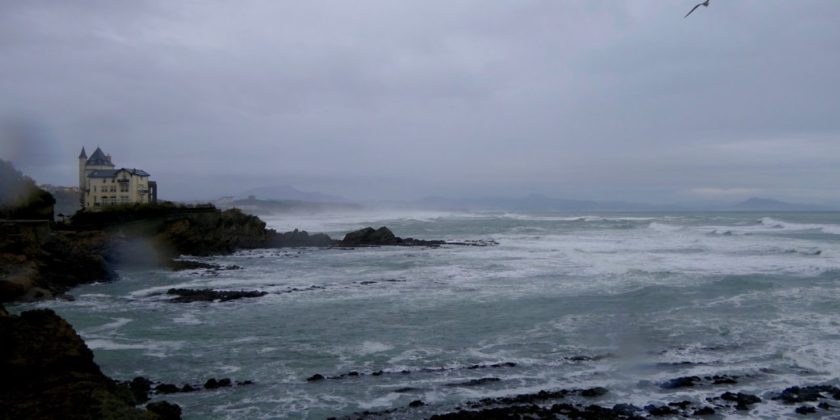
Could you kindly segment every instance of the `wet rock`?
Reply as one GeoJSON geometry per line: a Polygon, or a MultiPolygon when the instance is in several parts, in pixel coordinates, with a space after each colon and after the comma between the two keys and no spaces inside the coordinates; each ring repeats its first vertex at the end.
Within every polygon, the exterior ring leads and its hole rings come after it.
{"type": "Polygon", "coordinates": [[[157,415],[160,420],[181,420],[182,409],[176,404],[165,401],[156,401],[158,402],[153,402],[146,405],[147,410],[157,415]]]}
{"type": "Polygon", "coordinates": [[[605,395],[608,391],[606,388],[600,387],[596,387],[592,388],[586,389],[580,391],[580,395],[584,397],[597,397],[605,395]]]}
{"type": "Polygon", "coordinates": [[[707,416],[716,414],[716,411],[711,407],[705,406],[694,411],[693,414],[695,416],[707,416]]]}
{"type": "Polygon", "coordinates": [[[177,289],[173,288],[168,290],[166,294],[179,296],[169,301],[178,303],[201,302],[209,302],[218,301],[222,302],[246,298],[254,298],[264,296],[269,293],[262,291],[247,291],[243,290],[235,291],[221,291],[209,289],[177,289]]]}
{"type": "Polygon", "coordinates": [[[134,396],[136,401],[140,403],[146,402],[150,399],[148,395],[151,389],[152,381],[146,378],[142,377],[135,377],[129,384],[129,388],[134,396]]]}
{"type": "Polygon", "coordinates": [[[237,383],[236,384],[241,386],[242,385],[250,385],[254,384],[254,381],[250,380],[247,380],[243,381],[237,381],[237,383]]]}
{"type": "Polygon", "coordinates": [[[341,243],[342,246],[383,245],[394,245],[398,243],[398,240],[391,230],[384,226],[374,230],[372,227],[368,227],[355,231],[346,234],[341,243]]]}
{"type": "Polygon", "coordinates": [[[672,402],[667,404],[672,407],[676,407],[683,410],[687,409],[693,405],[690,401],[684,400],[685,401],[677,402],[672,402]]]}
{"type": "Polygon", "coordinates": [[[309,234],[309,232],[296,230],[283,233],[274,233],[269,240],[268,246],[277,248],[288,247],[326,247],[338,245],[338,241],[334,240],[325,234],[309,234]]]}
{"type": "Polygon", "coordinates": [[[804,415],[816,413],[816,408],[812,406],[804,405],[799,407],[798,406],[795,410],[796,414],[804,415]]]}
{"type": "Polygon", "coordinates": [[[818,404],[818,407],[825,410],[830,410],[833,406],[825,402],[822,402],[818,404]]]}
{"type": "Polygon", "coordinates": [[[167,267],[174,271],[194,270],[199,269],[217,269],[222,268],[215,264],[189,260],[176,260],[172,259],[167,263],[167,267]]]}
{"type": "Polygon", "coordinates": [[[323,375],[319,374],[315,374],[308,378],[307,379],[308,382],[312,382],[321,381],[325,379],[325,378],[323,375]]]}
{"type": "Polygon", "coordinates": [[[830,395],[835,399],[840,399],[840,388],[829,385],[814,385],[810,386],[800,387],[796,386],[787,388],[781,392],[778,396],[772,398],[775,400],[780,400],[787,404],[793,404],[803,402],[814,402],[826,397],[826,395],[830,395]]]}
{"type": "Polygon", "coordinates": [[[156,393],[165,394],[177,393],[181,391],[181,388],[173,384],[168,384],[165,383],[157,385],[154,389],[156,393]]]}
{"type": "Polygon", "coordinates": [[[462,387],[479,386],[495,382],[499,382],[501,378],[490,377],[486,378],[475,379],[464,382],[448,384],[444,386],[453,387],[462,387]]]}
{"type": "Polygon", "coordinates": [[[439,240],[422,240],[411,238],[400,238],[395,236],[391,230],[384,226],[377,229],[368,227],[348,233],[337,245],[344,247],[384,246],[429,246],[436,247],[447,243],[439,240]]]}
{"type": "Polygon", "coordinates": [[[599,361],[608,358],[614,357],[614,355],[610,353],[595,355],[577,355],[566,357],[566,360],[574,362],[595,361],[599,361]]]}
{"type": "Polygon", "coordinates": [[[631,404],[617,404],[613,406],[612,410],[616,415],[629,417],[635,415],[635,413],[642,411],[642,409],[631,404]]]}
{"type": "Polygon", "coordinates": [[[649,405],[644,408],[650,415],[655,416],[665,416],[678,415],[679,413],[678,411],[666,405],[661,406],[649,405]]]}
{"type": "Polygon", "coordinates": [[[198,390],[198,388],[196,388],[189,384],[186,384],[181,387],[180,392],[193,392],[198,390]]]}
{"type": "Polygon", "coordinates": [[[723,375],[716,375],[712,376],[706,376],[705,379],[715,385],[726,384],[737,384],[737,376],[723,375]]]}
{"type": "Polygon", "coordinates": [[[217,380],[214,378],[210,378],[205,382],[204,387],[206,389],[214,389],[222,387],[229,387],[232,385],[232,381],[228,378],[225,378],[217,380]]]}
{"type": "Polygon", "coordinates": [[[93,353],[68,323],[51,310],[41,309],[24,312],[18,316],[0,316],[0,402],[0,418],[18,419],[31,418],[114,418],[139,419],[148,416],[146,411],[133,407],[137,402],[129,384],[120,384],[104,375],[94,361],[93,353]]]}
{"type": "Polygon", "coordinates": [[[676,389],[689,387],[693,387],[697,384],[701,382],[701,378],[696,376],[688,376],[686,377],[681,377],[672,379],[660,385],[661,388],[666,389],[676,389]]]}
{"type": "Polygon", "coordinates": [[[415,400],[409,403],[409,407],[414,408],[419,407],[425,405],[423,401],[421,400],[415,400]]]}
{"type": "Polygon", "coordinates": [[[740,411],[750,410],[749,406],[757,403],[762,401],[760,398],[754,395],[743,393],[733,393],[727,391],[720,396],[720,400],[721,399],[725,401],[733,402],[736,404],[735,408],[740,411]]]}

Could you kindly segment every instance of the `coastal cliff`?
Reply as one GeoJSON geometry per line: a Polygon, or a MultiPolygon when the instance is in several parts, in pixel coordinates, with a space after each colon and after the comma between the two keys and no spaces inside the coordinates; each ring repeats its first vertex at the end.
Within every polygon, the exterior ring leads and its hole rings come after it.
{"type": "MultiPolygon", "coordinates": [[[[117,383],[104,375],[94,361],[93,353],[69,324],[49,309],[26,311],[18,316],[10,315],[0,306],[0,369],[3,373],[0,377],[0,418],[52,418],[75,419],[108,418],[133,419],[163,419],[180,418],[167,413],[161,414],[135,407],[138,403],[128,386],[117,383]]],[[[158,402],[152,409],[164,406],[158,402]]]]}

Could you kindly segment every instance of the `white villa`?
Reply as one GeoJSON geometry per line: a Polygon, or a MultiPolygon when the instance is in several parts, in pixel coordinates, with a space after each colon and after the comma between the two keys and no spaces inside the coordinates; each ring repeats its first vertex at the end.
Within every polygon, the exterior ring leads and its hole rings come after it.
{"type": "Polygon", "coordinates": [[[83,147],[79,157],[79,185],[81,193],[81,205],[83,209],[92,210],[111,205],[138,203],[153,203],[157,201],[157,183],[149,180],[149,174],[143,170],[123,168],[115,169],[110,156],[105,154],[98,146],[89,159],[83,147]]]}

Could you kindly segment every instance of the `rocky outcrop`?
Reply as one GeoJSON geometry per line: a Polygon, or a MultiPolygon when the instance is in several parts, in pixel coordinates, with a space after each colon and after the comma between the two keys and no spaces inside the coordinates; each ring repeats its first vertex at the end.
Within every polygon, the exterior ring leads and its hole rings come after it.
{"type": "Polygon", "coordinates": [[[0,222],[0,301],[43,299],[61,295],[70,288],[83,283],[110,280],[117,277],[106,260],[107,237],[101,232],[53,231],[48,224],[40,224],[13,222],[0,222]]]}
{"type": "MultiPolygon", "coordinates": [[[[49,309],[23,312],[20,316],[0,316],[0,372],[0,411],[2,418],[52,418],[75,419],[106,418],[137,419],[162,418],[153,412],[134,407],[138,402],[130,389],[117,383],[104,375],[93,360],[93,354],[69,324],[49,309]]],[[[171,406],[168,412],[175,413],[171,406]]],[[[179,418],[168,416],[164,418],[179,418]]]]}
{"type": "Polygon", "coordinates": [[[222,302],[246,298],[252,298],[264,296],[268,292],[260,291],[223,291],[208,289],[169,289],[166,294],[178,296],[170,301],[179,303],[198,302],[210,302],[217,301],[222,302]]]}
{"type": "Polygon", "coordinates": [[[427,246],[436,247],[445,244],[445,241],[437,240],[420,240],[412,238],[402,238],[398,237],[388,228],[383,226],[377,229],[368,227],[346,234],[344,238],[340,241],[338,245],[344,247],[384,246],[427,246]]]}

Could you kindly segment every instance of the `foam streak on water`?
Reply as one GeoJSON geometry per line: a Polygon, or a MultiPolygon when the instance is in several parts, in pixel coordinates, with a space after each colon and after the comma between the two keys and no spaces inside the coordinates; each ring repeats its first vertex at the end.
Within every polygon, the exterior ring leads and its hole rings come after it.
{"type": "MultiPolygon", "coordinates": [[[[120,380],[142,375],[168,383],[199,383],[212,376],[255,381],[253,386],[166,396],[184,407],[187,418],[316,418],[404,406],[418,398],[430,405],[421,412],[448,411],[467,400],[557,388],[604,386],[612,391],[600,403],[630,402],[638,405],[687,399],[698,401],[729,389],[661,390],[659,382],[685,375],[728,374],[742,377],[737,389],[767,397],[789,385],[838,382],[840,348],[840,215],[836,214],[543,214],[387,213],[379,212],[297,218],[278,216],[268,218],[270,226],[282,230],[298,227],[337,235],[358,227],[388,225],[400,236],[445,240],[494,239],[500,246],[479,247],[255,250],[206,260],[242,266],[244,270],[171,272],[153,271],[122,272],[121,281],[76,288],[76,302],[45,302],[71,321],[91,347],[104,371],[120,380]],[[254,289],[270,292],[262,298],[221,303],[170,304],[164,291],[171,287],[254,289]],[[304,379],[313,374],[336,375],[350,371],[371,372],[380,370],[385,374],[309,383],[304,379]],[[471,387],[445,386],[483,377],[496,377],[501,380],[471,387]],[[475,370],[466,367],[509,362],[517,365],[475,370]]],[[[767,403],[753,414],[771,417],[788,411],[767,403]]]]}

